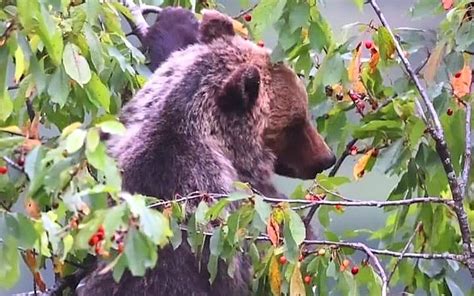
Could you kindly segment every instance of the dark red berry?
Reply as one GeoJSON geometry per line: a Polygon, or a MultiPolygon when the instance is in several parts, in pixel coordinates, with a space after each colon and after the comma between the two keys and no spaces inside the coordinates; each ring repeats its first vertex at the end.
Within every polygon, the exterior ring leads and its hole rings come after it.
{"type": "Polygon", "coordinates": [[[448,116],[451,116],[453,114],[453,110],[450,108],[448,108],[447,113],[448,116]]]}
{"type": "Polygon", "coordinates": [[[456,78],[460,78],[461,76],[461,72],[457,72],[454,76],[456,78]]]}
{"type": "Polygon", "coordinates": [[[353,266],[351,270],[351,272],[354,276],[355,275],[359,272],[359,267],[357,266],[353,266]]]}
{"type": "Polygon", "coordinates": [[[373,46],[373,42],[370,40],[366,40],[364,43],[365,47],[368,49],[372,48],[373,46]]]}
{"type": "Polygon", "coordinates": [[[307,284],[310,284],[312,279],[310,275],[306,275],[304,278],[304,282],[307,284]]]}
{"type": "Polygon", "coordinates": [[[249,22],[253,19],[252,18],[251,14],[248,14],[244,15],[244,20],[248,22],[249,22]]]}
{"type": "Polygon", "coordinates": [[[6,166],[0,166],[0,175],[3,175],[7,173],[8,169],[6,166]]]}
{"type": "Polygon", "coordinates": [[[124,249],[124,243],[122,242],[118,244],[117,252],[120,253],[122,253],[124,249]]]}
{"type": "Polygon", "coordinates": [[[21,157],[17,160],[17,164],[20,166],[23,166],[25,162],[24,160],[25,159],[21,157]]]}
{"type": "Polygon", "coordinates": [[[279,259],[280,264],[284,265],[285,264],[287,263],[287,260],[285,256],[281,256],[279,259]]]}

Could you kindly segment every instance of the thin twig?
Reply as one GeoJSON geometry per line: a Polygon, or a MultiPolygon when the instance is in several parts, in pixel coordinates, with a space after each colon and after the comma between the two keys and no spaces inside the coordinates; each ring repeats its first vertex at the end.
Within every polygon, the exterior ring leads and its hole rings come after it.
{"type": "Polygon", "coordinates": [[[380,262],[380,261],[370,248],[364,244],[360,243],[355,243],[355,247],[356,245],[360,251],[361,250],[365,252],[373,262],[379,272],[379,275],[382,281],[382,289],[381,294],[382,296],[386,296],[388,292],[388,280],[384,269],[380,262]]]}
{"type": "MultiPolygon", "coordinates": [[[[432,102],[431,101],[426,90],[422,85],[418,77],[415,73],[406,57],[404,56],[403,51],[398,41],[395,37],[392,30],[380,8],[375,0],[366,1],[370,4],[383,25],[389,33],[394,44],[398,55],[401,60],[408,75],[414,83],[427,110],[430,121],[427,120],[424,111],[419,114],[429,126],[428,130],[436,145],[436,150],[440,158],[447,176],[454,203],[453,209],[456,215],[460,229],[463,245],[464,252],[467,259],[467,264],[473,278],[474,276],[474,254],[471,243],[471,232],[466,212],[464,208],[462,191],[451,160],[451,156],[446,143],[441,123],[432,102]]],[[[418,111],[422,110],[419,100],[415,100],[418,111]]]]}
{"type": "Polygon", "coordinates": [[[472,151],[471,142],[471,115],[472,107],[470,102],[467,102],[465,109],[465,145],[464,160],[462,176],[461,182],[462,190],[462,196],[465,196],[469,178],[471,166],[471,160],[472,162],[471,155],[472,151]]]}
{"type": "Polygon", "coordinates": [[[25,173],[25,171],[23,167],[19,165],[14,161],[8,157],[6,156],[2,156],[2,159],[9,165],[15,169],[22,173],[25,173]]]}
{"type": "Polygon", "coordinates": [[[407,252],[409,247],[412,243],[413,240],[416,236],[420,229],[422,225],[422,222],[419,222],[415,228],[414,232],[413,233],[410,237],[397,260],[389,276],[388,275],[388,280],[387,282],[389,283],[395,272],[399,264],[403,258],[405,253],[407,252]]]}
{"type": "Polygon", "coordinates": [[[258,2],[254,4],[250,7],[240,12],[240,13],[233,17],[233,19],[237,19],[240,18],[254,10],[258,5],[260,3],[258,2]]]}

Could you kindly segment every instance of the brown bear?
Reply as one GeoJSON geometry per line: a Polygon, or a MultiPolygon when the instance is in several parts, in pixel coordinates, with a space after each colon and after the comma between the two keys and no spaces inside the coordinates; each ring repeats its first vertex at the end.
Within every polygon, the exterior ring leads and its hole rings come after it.
{"type": "MultiPolygon", "coordinates": [[[[233,180],[249,181],[256,189],[266,192],[276,192],[269,180],[276,162],[288,175],[308,177],[325,168],[332,160],[332,154],[310,123],[307,112],[307,99],[303,84],[291,70],[282,64],[272,65],[267,50],[236,36],[230,19],[214,11],[205,11],[200,28],[200,44],[193,45],[175,53],[163,64],[123,110],[122,119],[127,127],[126,136],[119,138],[113,136],[110,140],[110,150],[123,170],[123,182],[124,190],[172,200],[175,195],[199,191],[223,193],[231,191],[233,180]],[[293,157],[290,149],[292,145],[302,157],[293,157]],[[288,154],[284,157],[276,159],[273,151],[288,154]],[[283,146],[278,145],[284,138],[289,138],[283,146]]],[[[158,265],[142,278],[136,278],[126,272],[118,284],[114,283],[110,274],[100,275],[95,272],[77,292],[82,295],[114,294],[121,295],[250,295],[250,279],[249,267],[245,259],[238,255],[234,278],[229,277],[225,266],[220,263],[217,277],[211,287],[207,270],[198,271],[198,262],[187,243],[183,243],[175,252],[169,247],[160,250],[158,265]]]]}
{"type": "MultiPolygon", "coordinates": [[[[304,179],[312,179],[318,173],[332,166],[335,161],[335,156],[313,126],[308,116],[308,104],[306,92],[303,84],[297,77],[293,71],[286,67],[275,68],[272,79],[275,87],[274,91],[279,94],[270,103],[270,121],[264,132],[265,143],[273,152],[277,158],[274,170],[278,174],[289,177],[304,179]]],[[[174,52],[199,42],[198,31],[198,21],[194,14],[188,10],[180,7],[167,7],[160,10],[156,22],[150,26],[145,21],[142,8],[129,1],[124,1],[125,5],[129,7],[133,15],[132,26],[143,45],[148,51],[150,63],[149,68],[153,71],[160,65],[174,52]]]]}

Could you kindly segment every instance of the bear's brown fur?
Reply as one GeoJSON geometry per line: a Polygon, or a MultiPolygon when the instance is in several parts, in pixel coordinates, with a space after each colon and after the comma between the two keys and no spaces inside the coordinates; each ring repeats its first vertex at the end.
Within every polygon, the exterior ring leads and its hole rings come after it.
{"type": "MultiPolygon", "coordinates": [[[[288,142],[282,150],[278,144],[282,137],[290,137],[291,130],[303,128],[301,134],[296,133],[296,139],[303,145],[317,146],[320,141],[328,152],[323,140],[309,124],[306,93],[303,86],[294,73],[283,64],[272,65],[268,51],[238,37],[229,29],[230,19],[214,11],[205,11],[200,29],[202,44],[193,45],[172,55],[155,73],[147,84],[123,110],[122,120],[128,128],[126,135],[121,138],[111,137],[109,148],[123,170],[123,185],[125,190],[171,200],[177,194],[185,194],[196,191],[202,191],[223,193],[232,191],[232,182],[237,180],[249,182],[257,189],[267,193],[276,192],[270,181],[276,159],[272,151],[292,154],[288,148],[297,143],[288,142]]],[[[250,293],[250,276],[248,262],[239,254],[236,259],[234,278],[228,277],[226,265],[220,263],[216,280],[211,287],[209,283],[209,275],[204,267],[198,272],[198,263],[188,244],[184,241],[175,252],[169,246],[159,251],[158,265],[142,278],[136,278],[126,271],[119,284],[114,283],[110,273],[100,276],[97,271],[86,279],[85,285],[78,290],[80,295],[246,295],[250,293]]],[[[314,174],[328,165],[314,164],[330,158],[324,155],[320,159],[311,155],[309,162],[299,169],[297,159],[290,157],[278,159],[288,172],[297,176],[314,174]]],[[[205,248],[202,266],[206,266],[207,248],[205,248]]],[[[300,151],[316,151],[301,146],[300,151]]]]}

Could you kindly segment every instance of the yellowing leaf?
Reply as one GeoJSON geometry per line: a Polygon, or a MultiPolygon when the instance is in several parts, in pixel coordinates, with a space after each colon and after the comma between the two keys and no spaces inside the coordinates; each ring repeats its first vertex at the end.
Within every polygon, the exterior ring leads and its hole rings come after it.
{"type": "Polygon", "coordinates": [[[308,29],[306,28],[302,28],[301,35],[301,36],[303,40],[303,42],[305,42],[309,41],[308,36],[308,29]]]}
{"type": "Polygon", "coordinates": [[[5,127],[1,127],[0,130],[1,131],[13,134],[19,135],[23,135],[23,133],[21,129],[17,126],[9,126],[5,127]]]}
{"type": "Polygon", "coordinates": [[[248,36],[248,31],[242,23],[236,20],[233,20],[233,27],[235,32],[243,37],[247,38],[248,36]]]}
{"type": "Polygon", "coordinates": [[[53,257],[53,261],[54,273],[60,275],[60,277],[63,277],[64,273],[64,262],[59,259],[60,258],[56,257],[57,256],[53,257]]]}
{"type": "Polygon", "coordinates": [[[81,123],[79,122],[74,122],[63,129],[61,136],[61,138],[65,138],[66,137],[70,134],[75,130],[81,126],[81,123]]]}
{"type": "Polygon", "coordinates": [[[470,88],[472,80],[472,71],[468,63],[465,63],[465,64],[462,70],[454,75],[451,79],[451,83],[453,88],[453,93],[456,98],[461,98],[470,93],[470,88]]]}
{"type": "Polygon", "coordinates": [[[306,294],[305,287],[302,278],[302,276],[300,268],[300,262],[298,262],[294,269],[290,282],[290,296],[305,296],[306,294]]]}
{"type": "Polygon", "coordinates": [[[269,273],[270,286],[272,294],[276,296],[280,296],[281,294],[281,286],[282,282],[281,275],[278,262],[275,256],[273,254],[270,260],[269,273]]]}
{"type": "Polygon", "coordinates": [[[279,229],[279,225],[272,216],[271,216],[267,225],[267,233],[273,245],[276,246],[279,244],[280,238],[280,234],[279,236],[280,231],[279,229]]]}
{"type": "Polygon", "coordinates": [[[367,165],[375,150],[373,148],[368,151],[359,159],[354,167],[353,171],[353,175],[356,180],[360,179],[364,174],[365,173],[365,169],[367,165]]]}
{"type": "Polygon", "coordinates": [[[429,58],[427,62],[426,67],[423,72],[423,76],[424,78],[428,83],[433,81],[437,73],[444,51],[444,43],[442,43],[437,46],[429,58]]]}
{"type": "Polygon", "coordinates": [[[17,48],[14,55],[15,57],[15,69],[14,80],[17,84],[24,73],[26,69],[25,62],[25,60],[23,52],[20,46],[17,46],[17,48]]]}

